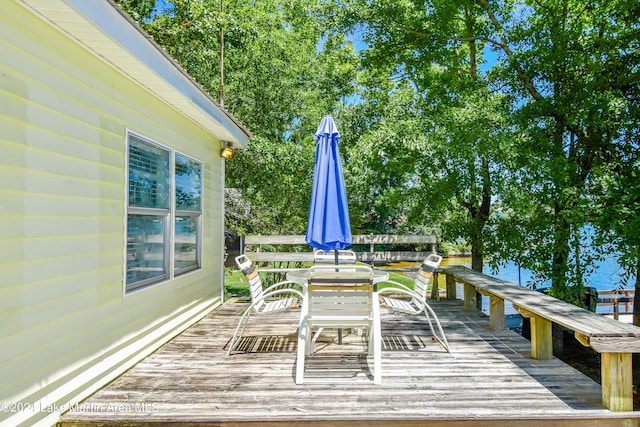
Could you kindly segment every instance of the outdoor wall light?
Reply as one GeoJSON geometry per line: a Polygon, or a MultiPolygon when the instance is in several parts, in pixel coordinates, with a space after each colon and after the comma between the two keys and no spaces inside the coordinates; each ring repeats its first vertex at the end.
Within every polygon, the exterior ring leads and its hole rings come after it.
{"type": "Polygon", "coordinates": [[[231,146],[230,144],[227,144],[221,151],[220,153],[221,157],[227,160],[231,160],[235,156],[236,152],[231,146]]]}

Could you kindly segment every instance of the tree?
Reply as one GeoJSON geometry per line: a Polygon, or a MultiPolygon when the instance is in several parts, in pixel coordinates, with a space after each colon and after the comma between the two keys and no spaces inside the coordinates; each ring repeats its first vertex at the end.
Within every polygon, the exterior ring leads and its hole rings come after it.
{"type": "Polygon", "coordinates": [[[629,7],[625,2],[608,2],[603,5],[585,1],[542,1],[512,9],[496,9],[486,0],[479,0],[492,24],[495,37],[493,45],[504,54],[500,66],[501,81],[514,101],[515,123],[523,134],[521,149],[528,157],[522,159],[520,177],[530,174],[536,177],[528,194],[531,215],[523,215],[522,208],[517,214],[532,221],[524,226],[539,238],[541,230],[547,235],[530,244],[537,249],[529,252],[529,261],[540,269],[540,265],[549,265],[546,276],[551,278],[555,295],[572,301],[579,298],[584,277],[584,256],[592,256],[584,245],[584,227],[594,220],[593,200],[589,195],[589,186],[597,168],[615,160],[620,143],[621,113],[625,111],[624,93],[630,85],[628,76],[612,78],[609,70],[623,71],[624,52],[633,52],[634,41],[632,35],[638,28],[628,19],[629,7]],[[568,268],[571,262],[576,268],[568,268]]]}
{"type": "MultiPolygon", "coordinates": [[[[497,165],[506,155],[501,154],[507,141],[504,135],[508,127],[495,125],[501,122],[504,111],[501,97],[490,93],[486,74],[479,67],[483,62],[484,41],[476,35],[486,32],[487,24],[478,18],[482,10],[473,2],[434,1],[430,2],[390,2],[353,0],[345,3],[341,22],[348,28],[359,28],[368,46],[364,53],[364,64],[369,69],[386,70],[393,78],[410,83],[414,90],[413,95],[419,106],[419,117],[413,121],[414,129],[421,133],[422,147],[408,162],[416,172],[406,183],[414,200],[406,199],[404,204],[412,207],[411,219],[423,223],[437,219],[450,239],[464,238],[472,244],[472,268],[482,271],[485,257],[486,226],[490,217],[492,201],[495,195],[497,165]]],[[[413,144],[411,137],[406,143],[413,144]]]]}
{"type": "Polygon", "coordinates": [[[226,187],[240,187],[242,196],[261,217],[257,221],[242,226],[263,233],[283,232],[300,233],[307,214],[313,169],[313,135],[323,115],[335,111],[343,98],[352,94],[358,58],[350,43],[338,34],[326,34],[325,25],[319,14],[321,3],[307,0],[263,0],[259,2],[232,0],[175,0],[149,14],[147,5],[141,8],[139,1],[123,1],[123,5],[146,17],[141,24],[168,53],[177,60],[204,89],[217,99],[255,135],[248,148],[227,165],[226,187]],[[224,36],[224,72],[220,73],[221,29],[224,36]],[[221,76],[223,76],[224,99],[220,99],[221,76]]]}
{"type": "Polygon", "coordinates": [[[551,279],[556,297],[578,300],[592,260],[599,255],[593,243],[597,237],[587,231],[592,223],[623,253],[633,254],[634,240],[619,227],[605,227],[613,205],[620,212],[636,208],[632,193],[627,192],[636,167],[630,154],[637,146],[640,3],[623,1],[551,0],[536,1],[440,0],[390,2],[379,0],[266,0],[262,2],[224,1],[224,14],[218,1],[175,1],[163,10],[148,15],[148,2],[127,1],[138,8],[145,27],[212,94],[218,89],[219,29],[225,29],[225,105],[257,134],[245,153],[229,164],[228,183],[244,188],[244,197],[265,213],[262,230],[276,230],[280,217],[297,230],[304,225],[313,152],[312,134],[323,113],[332,112],[339,118],[348,178],[353,223],[360,232],[375,230],[420,230],[434,223],[451,241],[461,237],[472,242],[474,268],[480,269],[487,258],[493,265],[510,258],[538,273],[539,283],[551,279]],[[364,72],[359,75],[359,93],[354,98],[358,57],[344,34],[350,30],[368,44],[361,54],[364,72]],[[326,32],[328,22],[337,24],[332,32],[326,32]],[[489,54],[496,56],[494,63],[485,61],[489,54]]]}
{"type": "Polygon", "coordinates": [[[389,70],[395,78],[409,80],[425,103],[423,114],[424,130],[431,142],[430,147],[441,172],[422,170],[426,181],[445,183],[437,194],[453,189],[451,198],[440,200],[437,205],[445,208],[441,217],[461,218],[459,208],[466,209],[467,226],[452,233],[469,239],[474,247],[474,268],[481,268],[482,259],[490,254],[492,264],[513,256],[538,273],[540,281],[551,279],[555,296],[577,301],[591,261],[598,256],[591,245],[592,236],[584,229],[598,214],[589,191],[597,169],[618,157],[623,116],[629,109],[626,94],[637,88],[638,6],[621,1],[605,2],[578,1],[496,2],[482,0],[390,2],[355,0],[343,2],[342,25],[360,30],[367,44],[363,61],[367,67],[389,70]],[[483,63],[483,55],[492,51],[498,56],[495,65],[483,63]],[[499,247],[490,236],[492,230],[508,244],[499,247]],[[508,121],[503,107],[507,102],[511,111],[508,121]],[[479,117],[485,112],[484,120],[475,120],[465,110],[479,117]],[[498,203],[499,208],[492,216],[490,207],[498,203]]]}

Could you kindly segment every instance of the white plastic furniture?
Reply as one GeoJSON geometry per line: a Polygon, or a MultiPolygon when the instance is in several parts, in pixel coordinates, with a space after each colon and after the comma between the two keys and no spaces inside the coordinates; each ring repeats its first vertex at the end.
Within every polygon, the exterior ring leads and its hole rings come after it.
{"type": "Polygon", "coordinates": [[[377,301],[378,297],[373,285],[373,270],[367,266],[354,266],[328,265],[326,266],[313,266],[308,270],[307,295],[303,304],[299,328],[296,369],[296,384],[304,384],[305,357],[314,353],[312,334],[314,330],[318,335],[323,328],[362,328],[368,331],[368,354],[373,356],[374,362],[373,374],[374,378],[374,384],[381,384],[381,338],[379,306],[377,301]]]}
{"type": "Polygon", "coordinates": [[[228,345],[228,349],[227,354],[231,354],[240,340],[245,327],[252,313],[261,315],[278,312],[286,310],[298,308],[299,301],[303,300],[304,296],[299,283],[292,281],[286,281],[280,282],[263,289],[262,282],[255,266],[249,258],[245,255],[241,255],[235,258],[238,266],[245,276],[249,284],[250,292],[252,303],[246,310],[241,317],[236,329],[234,335],[228,345]],[[274,300],[273,296],[279,296],[280,298],[274,300]]]}
{"type": "MultiPolygon", "coordinates": [[[[314,264],[336,264],[336,251],[330,251],[318,250],[314,252],[314,264]]],[[[356,264],[357,259],[355,252],[351,250],[337,250],[338,256],[338,264],[356,264]]]]}
{"type": "Polygon", "coordinates": [[[413,289],[408,288],[406,285],[390,280],[386,281],[396,286],[378,290],[380,306],[389,310],[414,315],[418,315],[424,313],[434,338],[444,347],[447,352],[450,352],[448,343],[440,322],[435,313],[427,303],[426,299],[428,288],[434,272],[439,266],[442,260],[441,256],[434,254],[430,254],[423,262],[416,275],[413,289]],[[400,294],[408,298],[395,298],[384,295],[387,294],[400,294]],[[432,316],[437,326],[437,332],[433,326],[431,319],[432,316]]]}

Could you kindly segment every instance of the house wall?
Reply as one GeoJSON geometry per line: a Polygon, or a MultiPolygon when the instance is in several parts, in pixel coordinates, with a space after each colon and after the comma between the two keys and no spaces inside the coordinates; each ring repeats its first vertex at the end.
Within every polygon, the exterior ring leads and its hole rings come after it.
{"type": "Polygon", "coordinates": [[[223,163],[219,157],[220,141],[72,41],[14,2],[5,2],[0,17],[0,405],[0,425],[55,424],[61,411],[93,392],[221,303],[223,228],[223,163]],[[125,136],[127,128],[204,162],[203,268],[199,270],[131,294],[124,295],[126,144],[125,136]]]}

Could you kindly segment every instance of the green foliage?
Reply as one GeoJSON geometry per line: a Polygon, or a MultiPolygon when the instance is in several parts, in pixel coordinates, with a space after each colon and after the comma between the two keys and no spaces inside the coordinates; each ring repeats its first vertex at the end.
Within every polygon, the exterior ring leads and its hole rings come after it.
{"type": "MultiPolygon", "coordinates": [[[[496,75],[509,96],[513,98],[513,124],[521,135],[515,150],[527,155],[516,159],[514,172],[515,184],[504,193],[502,203],[511,210],[511,217],[505,215],[497,222],[506,243],[505,249],[539,274],[541,280],[552,279],[555,295],[568,299],[577,294],[573,287],[581,287],[599,254],[592,235],[583,231],[603,213],[595,207],[591,187],[599,168],[613,162],[627,143],[624,139],[624,111],[628,111],[629,78],[637,77],[638,68],[626,62],[637,43],[628,37],[638,29],[619,14],[629,8],[621,2],[608,2],[607,6],[578,1],[574,2],[541,2],[521,7],[521,16],[502,35],[504,60],[499,66],[496,75]],[[615,70],[622,78],[611,78],[607,70],[615,70]],[[522,245],[524,235],[527,246],[522,245]]],[[[495,29],[507,27],[505,22],[495,29]]],[[[484,7],[491,14],[488,4],[484,7]]]]}
{"type": "Polygon", "coordinates": [[[305,228],[313,170],[315,149],[312,137],[323,115],[334,111],[340,100],[353,94],[358,58],[351,44],[341,34],[328,34],[320,14],[321,2],[304,0],[264,0],[259,2],[207,0],[177,0],[168,3],[143,24],[146,30],[210,93],[256,135],[248,148],[227,165],[226,187],[239,189],[235,198],[246,207],[246,213],[228,212],[227,223],[237,229],[262,233],[301,233],[305,228]],[[221,40],[224,47],[223,62],[220,57],[221,40]],[[223,81],[221,86],[221,65],[223,65],[223,81]]]}
{"type": "Polygon", "coordinates": [[[333,113],[339,125],[353,233],[435,233],[448,242],[470,242],[475,268],[481,269],[485,259],[494,267],[510,259],[535,272],[534,284],[552,280],[555,295],[574,301],[604,249],[618,253],[631,278],[639,270],[638,133],[640,89],[640,3],[625,1],[552,0],[528,1],[449,0],[405,1],[355,0],[173,1],[154,11],[151,1],[121,1],[170,54],[210,93],[220,98],[220,29],[224,36],[224,91],[219,101],[257,135],[247,150],[227,165],[227,187],[234,187],[233,204],[242,214],[228,212],[227,221],[248,232],[300,234],[304,232],[314,163],[314,133],[323,114],[333,113]],[[360,39],[367,45],[357,53],[349,39],[360,39]]]}
{"type": "MultiPolygon", "coordinates": [[[[475,256],[488,257],[494,265],[510,258],[538,273],[537,281],[553,280],[554,294],[571,300],[587,278],[594,262],[601,256],[595,237],[587,226],[607,217],[606,210],[598,207],[592,188],[601,167],[617,162],[630,144],[637,148],[638,38],[639,5],[621,1],[607,2],[573,1],[509,2],[465,1],[391,2],[352,0],[342,2],[341,23],[347,28],[359,28],[368,46],[363,55],[369,78],[362,80],[384,90],[390,86],[380,76],[410,82],[423,105],[404,116],[416,115],[424,145],[414,178],[404,182],[402,193],[410,196],[403,201],[412,208],[406,220],[412,224],[435,220],[446,239],[454,241],[459,238],[470,241],[475,256]],[[497,56],[495,65],[484,62],[488,51],[497,56]]],[[[614,205],[617,212],[631,211],[635,206],[631,198],[619,197],[614,205]]],[[[633,242],[619,231],[611,233],[625,242],[633,242]]]]}

